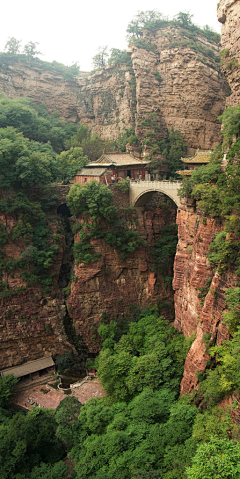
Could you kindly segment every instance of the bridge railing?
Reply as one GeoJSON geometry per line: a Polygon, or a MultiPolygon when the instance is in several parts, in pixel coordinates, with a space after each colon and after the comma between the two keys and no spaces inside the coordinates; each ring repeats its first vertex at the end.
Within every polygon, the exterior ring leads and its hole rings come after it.
{"type": "Polygon", "coordinates": [[[165,189],[176,189],[180,188],[182,182],[179,180],[170,181],[166,180],[131,180],[130,183],[131,186],[136,187],[134,186],[144,187],[147,189],[153,189],[158,187],[162,187],[165,189]]]}

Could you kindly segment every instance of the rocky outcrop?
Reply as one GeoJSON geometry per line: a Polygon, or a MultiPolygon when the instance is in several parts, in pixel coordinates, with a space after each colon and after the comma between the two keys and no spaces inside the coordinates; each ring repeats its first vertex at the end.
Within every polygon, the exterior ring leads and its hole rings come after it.
{"type": "Polygon", "coordinates": [[[227,79],[231,89],[231,94],[227,101],[227,106],[234,106],[238,105],[240,101],[239,97],[240,91],[240,4],[238,0],[221,0],[218,5],[218,19],[222,24],[221,35],[222,53],[221,51],[222,59],[222,69],[227,79]]]}
{"type": "MultiPolygon", "coordinates": [[[[81,263],[74,266],[74,279],[71,285],[71,292],[68,298],[68,309],[76,329],[85,341],[91,352],[98,352],[100,344],[97,332],[101,318],[109,321],[131,315],[133,309],[136,305],[142,308],[156,303],[167,302],[167,307],[163,312],[169,320],[173,320],[173,295],[171,287],[166,287],[163,280],[164,272],[155,272],[151,251],[156,240],[160,236],[161,230],[165,224],[175,224],[176,208],[172,201],[161,195],[159,207],[138,212],[138,229],[141,235],[146,241],[148,246],[139,248],[133,253],[127,255],[123,261],[114,248],[107,245],[104,240],[99,239],[91,241],[95,252],[102,254],[99,262],[85,264],[81,263]],[[169,204],[166,209],[166,200],[169,204]]],[[[122,204],[124,199],[119,203],[122,204]]]]}
{"type": "Polygon", "coordinates": [[[219,75],[219,66],[217,62],[218,48],[214,43],[210,43],[205,37],[198,34],[193,43],[190,32],[179,27],[169,26],[152,34],[147,32],[143,35],[143,40],[146,44],[146,49],[132,46],[132,58],[136,81],[136,92],[137,104],[136,127],[137,133],[142,137],[148,129],[156,129],[160,138],[165,136],[166,129],[172,126],[181,131],[191,154],[191,149],[211,149],[218,140],[220,128],[215,119],[222,113],[228,89],[224,78],[219,75]],[[148,52],[147,46],[153,50],[148,52]]]}
{"type": "Polygon", "coordinates": [[[208,357],[205,352],[204,334],[211,334],[211,339],[218,344],[229,337],[226,326],[222,321],[222,313],[226,307],[225,300],[225,290],[236,285],[237,278],[233,271],[226,271],[221,276],[211,268],[207,257],[208,249],[216,233],[222,230],[223,225],[218,224],[214,219],[204,217],[185,201],[178,213],[177,220],[179,235],[179,240],[175,259],[173,287],[175,291],[175,326],[188,337],[195,335],[195,339],[186,359],[183,379],[181,385],[181,393],[189,392],[197,386],[198,381],[196,375],[196,371],[204,371],[208,357]]]}
{"type": "MultiPolygon", "coordinates": [[[[220,75],[218,60],[218,46],[200,34],[196,34],[172,24],[153,33],[145,31],[140,43],[130,46],[128,51],[132,61],[117,65],[111,65],[93,74],[83,74],[70,80],[45,63],[24,62],[1,60],[0,71],[0,89],[10,98],[25,96],[32,99],[36,104],[45,104],[50,112],[57,110],[65,121],[81,122],[100,134],[102,138],[115,140],[125,128],[133,127],[142,141],[148,131],[152,130],[158,139],[165,137],[168,128],[173,127],[181,131],[191,154],[197,149],[212,149],[218,140],[220,126],[216,120],[224,109],[225,99],[229,92],[225,79],[220,75]]],[[[148,141],[142,142],[147,146],[148,141]]]]}
{"type": "MultiPolygon", "coordinates": [[[[66,314],[66,309],[63,296],[58,287],[58,278],[61,267],[64,247],[64,237],[61,236],[62,241],[53,266],[51,270],[54,280],[54,286],[47,292],[37,284],[26,288],[26,283],[21,277],[21,271],[17,271],[11,274],[8,279],[9,290],[1,292],[0,299],[0,370],[6,368],[21,364],[28,361],[51,355],[55,357],[73,348],[68,341],[63,326],[63,320],[66,314]]],[[[4,251],[9,258],[19,258],[23,246],[23,242],[19,240],[10,240],[4,247],[4,251]]],[[[57,218],[51,220],[52,229],[57,230],[58,226],[57,218]]],[[[10,228],[15,224],[15,220],[9,216],[7,219],[10,228]]]]}
{"type": "Polygon", "coordinates": [[[0,63],[0,89],[8,98],[28,97],[37,105],[46,105],[49,112],[58,111],[63,121],[82,123],[89,126],[92,131],[96,131],[105,139],[115,140],[124,127],[128,128],[134,126],[133,112],[136,103],[134,77],[132,69],[124,65],[119,67],[109,66],[103,70],[92,75],[81,74],[77,77],[70,79],[65,79],[63,74],[51,68],[46,68],[44,63],[36,64],[32,62],[9,61],[5,60],[0,63]]]}
{"type": "Polygon", "coordinates": [[[34,65],[30,62],[10,61],[2,60],[0,66],[0,90],[8,97],[12,99],[22,97],[29,98],[38,105],[45,105],[50,113],[57,110],[62,118],[66,121],[75,122],[79,121],[77,109],[77,100],[79,89],[77,82],[74,79],[70,81],[65,80],[62,74],[53,69],[44,68],[44,64],[34,65]]]}

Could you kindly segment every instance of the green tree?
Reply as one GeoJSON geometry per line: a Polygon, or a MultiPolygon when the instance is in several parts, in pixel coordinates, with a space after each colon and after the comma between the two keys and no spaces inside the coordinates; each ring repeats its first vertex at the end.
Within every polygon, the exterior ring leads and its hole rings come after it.
{"type": "Polygon", "coordinates": [[[56,437],[64,443],[68,450],[72,448],[78,437],[80,425],[77,420],[82,406],[78,399],[74,397],[67,397],[61,401],[55,412],[55,419],[58,425],[56,431],[56,437]]]}
{"type": "Polygon", "coordinates": [[[46,147],[36,142],[30,142],[29,139],[23,137],[22,133],[18,133],[13,127],[4,128],[0,128],[0,187],[4,189],[7,188],[17,188],[21,187],[26,188],[38,185],[49,183],[57,172],[55,155],[50,145],[46,145],[46,147]]]}
{"type": "Polygon", "coordinates": [[[93,181],[83,186],[77,183],[72,186],[69,194],[67,197],[67,203],[70,209],[73,214],[79,216],[89,214],[92,219],[96,220],[104,218],[109,218],[111,215],[116,213],[116,209],[112,206],[113,196],[111,190],[101,183],[93,181]]]}
{"type": "MultiPolygon", "coordinates": [[[[174,327],[167,328],[167,323],[158,314],[155,309],[143,311],[137,323],[131,323],[127,334],[122,336],[120,340],[116,343],[111,342],[111,349],[109,343],[105,341],[97,361],[99,378],[108,395],[126,401],[132,398],[146,387],[156,390],[164,384],[170,391],[177,391],[177,384],[182,375],[183,362],[185,357],[184,340],[183,336],[177,334],[174,327]],[[175,359],[178,358],[178,368],[176,365],[175,359]]],[[[101,328],[98,333],[102,333],[101,328]]],[[[106,330],[104,334],[106,338],[106,330]]]]}
{"type": "MultiPolygon", "coordinates": [[[[33,468],[30,474],[26,479],[62,479],[66,479],[66,477],[69,477],[69,471],[67,465],[63,461],[59,461],[54,464],[53,465],[48,463],[41,463],[40,466],[37,466],[33,468]]],[[[26,478],[25,477],[21,479],[24,479],[26,478]]]]}
{"type": "Polygon", "coordinates": [[[35,43],[31,41],[25,45],[24,48],[23,52],[29,57],[32,58],[41,53],[40,51],[37,51],[37,46],[40,43],[36,42],[35,43]]]}
{"type": "Polygon", "coordinates": [[[53,112],[50,116],[43,105],[39,106],[31,104],[30,100],[25,98],[11,99],[7,98],[2,94],[0,94],[0,128],[4,128],[11,126],[16,129],[31,140],[38,141],[44,143],[50,142],[55,151],[60,153],[64,148],[64,144],[76,131],[78,127],[74,124],[64,123],[60,120],[58,112],[53,112]]]}
{"type": "Polygon", "coordinates": [[[132,66],[131,56],[127,54],[127,52],[126,50],[122,50],[113,48],[111,49],[110,50],[110,55],[108,59],[108,64],[111,65],[117,65],[126,64],[130,66],[132,66]]]}
{"type": "Polygon", "coordinates": [[[0,408],[3,408],[8,405],[11,399],[15,392],[17,383],[18,383],[18,379],[14,378],[14,377],[11,373],[10,375],[4,376],[0,376],[0,408]]]}
{"type": "Polygon", "coordinates": [[[192,15],[188,12],[181,12],[181,11],[173,18],[175,18],[177,22],[181,24],[182,26],[186,28],[187,27],[193,25],[192,20],[193,15],[192,15]]]}
{"type": "Polygon", "coordinates": [[[13,37],[11,37],[7,42],[4,49],[6,50],[6,52],[12,55],[16,55],[20,53],[20,51],[21,41],[20,41],[13,37]]]}
{"type": "Polygon", "coordinates": [[[240,447],[239,443],[235,443],[231,440],[225,439],[220,439],[215,436],[212,436],[209,442],[203,444],[198,447],[197,452],[193,459],[193,465],[187,469],[187,478],[190,479],[240,479],[240,470],[239,466],[240,460],[240,447]]]}
{"type": "Polygon", "coordinates": [[[70,139],[65,142],[65,145],[67,149],[70,149],[72,147],[80,147],[83,140],[89,140],[91,137],[91,133],[88,127],[88,126],[80,124],[77,129],[76,133],[73,135],[72,135],[70,139]]]}
{"type": "Polygon", "coordinates": [[[16,413],[4,423],[0,425],[0,476],[4,479],[15,479],[18,477],[24,479],[29,476],[33,468],[41,466],[41,463],[46,463],[51,465],[60,460],[63,456],[63,449],[60,443],[57,439],[55,435],[57,425],[54,419],[54,412],[45,410],[41,408],[36,408],[25,415],[22,413],[16,413]]]}
{"type": "Polygon", "coordinates": [[[61,152],[59,156],[57,157],[58,173],[62,182],[66,183],[70,179],[74,177],[78,171],[80,171],[88,162],[88,158],[83,155],[83,149],[80,147],[71,147],[69,150],[61,152]]]}
{"type": "Polygon", "coordinates": [[[142,35],[142,31],[145,29],[153,30],[165,26],[168,22],[159,11],[155,9],[156,10],[140,11],[130,23],[127,28],[128,38],[130,41],[133,37],[138,38],[142,35]]]}
{"type": "Polygon", "coordinates": [[[104,68],[107,64],[107,60],[109,56],[108,52],[107,51],[108,47],[107,46],[103,46],[98,48],[98,53],[94,56],[92,60],[93,68],[96,69],[100,69],[104,68]]]}

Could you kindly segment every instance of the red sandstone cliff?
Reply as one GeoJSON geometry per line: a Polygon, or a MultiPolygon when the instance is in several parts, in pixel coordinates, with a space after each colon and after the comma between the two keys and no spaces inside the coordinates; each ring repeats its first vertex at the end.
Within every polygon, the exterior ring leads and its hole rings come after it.
{"type": "Polygon", "coordinates": [[[179,235],[179,240],[175,259],[173,287],[175,291],[175,326],[188,337],[196,333],[196,338],[192,345],[185,362],[184,375],[181,385],[181,393],[189,392],[197,386],[196,371],[204,371],[207,359],[203,338],[203,334],[211,334],[211,338],[218,344],[229,337],[226,326],[222,323],[222,313],[225,308],[225,292],[227,288],[235,287],[237,279],[233,271],[228,271],[220,275],[214,272],[207,258],[208,249],[216,233],[222,230],[224,227],[211,218],[205,218],[193,208],[185,203],[178,213],[177,220],[179,235]],[[201,289],[206,286],[206,296],[201,298],[201,289]]]}
{"type": "MultiPolygon", "coordinates": [[[[63,319],[66,313],[63,297],[58,287],[58,278],[62,263],[63,250],[64,246],[64,238],[62,235],[62,242],[50,273],[55,273],[54,278],[54,285],[47,294],[38,284],[25,288],[26,284],[20,277],[21,270],[13,273],[7,278],[0,278],[8,281],[9,288],[6,295],[2,292],[0,298],[0,370],[32,360],[51,355],[54,356],[64,353],[72,348],[65,335],[63,324],[63,319]]],[[[9,258],[18,258],[24,245],[24,241],[19,239],[11,240],[4,247],[4,251],[9,258]]],[[[55,231],[58,226],[57,217],[51,219],[51,226],[55,231]]],[[[17,221],[9,216],[7,219],[10,230],[17,221]]],[[[1,219],[5,222],[6,218],[1,215],[1,219]]]]}
{"type": "MultiPolygon", "coordinates": [[[[139,248],[133,253],[128,255],[126,259],[122,260],[114,248],[109,246],[101,239],[93,240],[92,244],[96,253],[101,253],[101,257],[98,263],[80,264],[74,266],[75,279],[71,284],[71,292],[68,298],[68,309],[76,329],[86,342],[91,351],[99,351],[99,339],[97,335],[97,330],[103,313],[111,320],[130,315],[132,306],[137,305],[142,308],[157,303],[160,299],[171,303],[173,299],[172,289],[164,286],[163,276],[160,272],[155,274],[151,252],[154,243],[159,236],[162,228],[167,223],[175,223],[176,208],[172,201],[162,195],[159,206],[153,209],[149,209],[143,212],[139,211],[139,224],[138,229],[141,235],[147,242],[148,246],[139,248]],[[171,202],[166,209],[166,201],[171,202]],[[165,203],[165,208],[161,206],[165,203]]],[[[173,319],[173,309],[165,312],[167,319],[173,319]]]]}

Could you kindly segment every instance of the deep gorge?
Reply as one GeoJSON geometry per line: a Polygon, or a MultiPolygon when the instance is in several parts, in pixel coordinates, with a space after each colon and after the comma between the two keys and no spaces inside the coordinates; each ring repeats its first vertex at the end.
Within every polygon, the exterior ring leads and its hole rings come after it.
{"type": "MultiPolygon", "coordinates": [[[[90,74],[69,75],[69,71],[34,59],[0,53],[0,88],[5,95],[0,98],[0,370],[52,356],[61,373],[73,369],[83,376],[87,368],[95,368],[106,396],[94,396],[83,405],[70,392],[53,411],[25,403],[24,412],[11,410],[11,397],[17,382],[12,376],[0,376],[0,476],[4,479],[114,479],[236,479],[239,474],[240,452],[240,381],[239,376],[240,326],[240,218],[240,173],[239,38],[240,16],[239,1],[221,0],[218,6],[218,16],[222,26],[222,47],[209,28],[202,30],[192,24],[190,15],[180,12],[177,22],[154,17],[129,44],[128,53],[121,51],[120,60],[90,74]],[[138,207],[130,207],[128,179],[102,186],[100,182],[72,185],[77,171],[98,158],[106,148],[125,149],[138,158],[149,159],[150,176],[173,181],[182,156],[193,156],[197,150],[213,150],[209,163],[198,167],[182,180],[179,208],[166,194],[156,192],[138,207]]],[[[42,396],[50,394],[43,383],[42,396]]]]}

